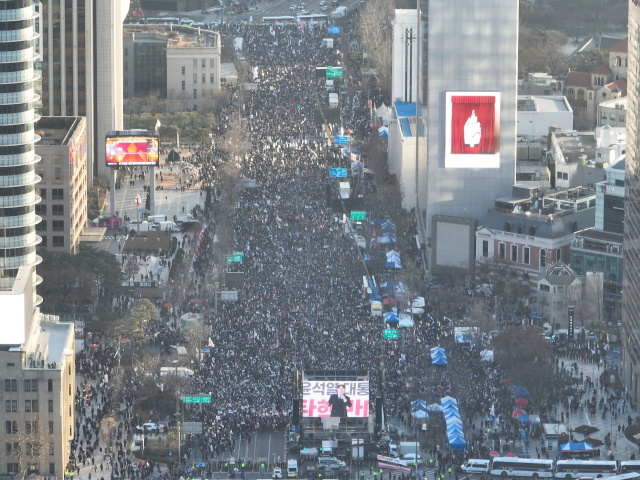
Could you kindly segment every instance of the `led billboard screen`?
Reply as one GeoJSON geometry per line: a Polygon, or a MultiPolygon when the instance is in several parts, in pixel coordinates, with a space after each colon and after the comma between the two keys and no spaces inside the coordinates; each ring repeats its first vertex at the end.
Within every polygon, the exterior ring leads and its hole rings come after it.
{"type": "Polygon", "coordinates": [[[159,160],[158,137],[148,134],[143,135],[127,136],[107,136],[106,141],[106,162],[108,166],[158,166],[159,160]]]}
{"type": "Polygon", "coordinates": [[[303,417],[337,417],[360,418],[368,417],[369,411],[369,381],[344,381],[340,380],[322,381],[311,380],[313,381],[303,381],[303,417]]]}
{"type": "Polygon", "coordinates": [[[500,92],[446,92],[446,111],[445,164],[445,168],[499,168],[500,164],[499,147],[500,139],[499,135],[500,117],[500,92]]]}

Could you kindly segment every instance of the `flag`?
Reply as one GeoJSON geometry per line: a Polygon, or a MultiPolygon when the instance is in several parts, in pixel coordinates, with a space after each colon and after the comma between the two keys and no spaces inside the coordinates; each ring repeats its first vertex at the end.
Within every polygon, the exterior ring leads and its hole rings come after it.
{"type": "Polygon", "coordinates": [[[208,345],[208,346],[213,348],[214,346],[215,348],[215,345],[211,338],[209,336],[208,345]]]}
{"type": "Polygon", "coordinates": [[[161,123],[159,119],[158,118],[155,126],[155,130],[157,133],[160,127],[161,127],[161,123]]]}

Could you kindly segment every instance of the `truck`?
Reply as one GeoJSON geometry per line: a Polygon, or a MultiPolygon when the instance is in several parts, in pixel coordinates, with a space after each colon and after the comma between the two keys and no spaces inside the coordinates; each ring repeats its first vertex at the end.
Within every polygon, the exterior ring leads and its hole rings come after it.
{"type": "Polygon", "coordinates": [[[329,93],[329,108],[337,108],[339,105],[338,94],[336,93],[329,93]]]}
{"type": "Polygon", "coordinates": [[[180,228],[175,222],[171,221],[160,221],[156,226],[156,227],[158,231],[167,232],[178,232],[181,230],[180,228]]]}
{"type": "Polygon", "coordinates": [[[345,6],[341,6],[336,8],[332,13],[331,11],[331,17],[334,18],[341,18],[347,15],[347,10],[345,6]]]}
{"type": "Polygon", "coordinates": [[[409,454],[413,453],[413,454],[421,452],[420,451],[420,443],[418,442],[400,442],[399,445],[399,453],[403,455],[409,454]]]}
{"type": "Polygon", "coordinates": [[[146,219],[151,223],[158,224],[158,223],[163,221],[167,221],[167,219],[166,215],[151,215],[146,219]]]}
{"type": "Polygon", "coordinates": [[[197,220],[190,214],[183,214],[175,216],[175,223],[179,224],[186,223],[196,222],[197,220]]]}
{"type": "Polygon", "coordinates": [[[156,225],[147,221],[142,221],[144,222],[136,223],[131,223],[130,225],[130,229],[134,230],[137,232],[142,232],[155,231],[156,227],[156,225]]]}
{"type": "Polygon", "coordinates": [[[287,463],[287,477],[289,478],[293,478],[297,477],[298,471],[298,463],[296,459],[289,459],[287,463]]]}

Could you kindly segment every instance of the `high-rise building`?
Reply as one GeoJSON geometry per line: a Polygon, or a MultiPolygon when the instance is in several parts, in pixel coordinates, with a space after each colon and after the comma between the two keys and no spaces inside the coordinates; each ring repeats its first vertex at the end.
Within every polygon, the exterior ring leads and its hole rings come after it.
{"type": "Polygon", "coordinates": [[[107,131],[122,128],[122,23],[129,9],[129,0],[43,0],[41,24],[42,40],[42,100],[43,116],[86,116],[87,122],[88,170],[88,186],[91,187],[94,174],[106,177],[108,173],[105,163],[105,137],[107,131]]]}
{"type": "Polygon", "coordinates": [[[640,3],[636,0],[629,0],[627,90],[628,96],[626,113],[627,141],[626,149],[624,189],[625,195],[623,237],[623,257],[624,265],[622,291],[622,317],[623,327],[622,372],[624,381],[633,399],[637,402],[640,392],[640,115],[640,3]]]}
{"type": "Polygon", "coordinates": [[[42,240],[36,234],[36,226],[40,219],[36,214],[35,207],[40,200],[36,186],[40,179],[34,168],[40,159],[35,153],[34,144],[39,138],[34,129],[38,117],[34,111],[36,100],[34,63],[38,57],[35,50],[37,36],[34,27],[37,16],[32,0],[0,0],[0,172],[0,312],[0,376],[3,380],[0,385],[5,408],[0,409],[0,423],[5,426],[3,437],[6,448],[0,449],[1,474],[23,478],[29,475],[46,475],[62,478],[68,461],[74,432],[75,371],[74,366],[74,328],[72,324],[59,322],[57,317],[41,315],[38,306],[42,300],[36,293],[36,285],[42,280],[35,274],[35,267],[41,260],[36,254],[36,245],[42,240]]]}
{"type": "Polygon", "coordinates": [[[392,98],[394,102],[405,102],[412,103],[417,101],[417,95],[419,87],[418,82],[419,59],[417,17],[417,9],[396,9],[393,27],[392,57],[394,62],[392,72],[392,98]]]}
{"type": "Polygon", "coordinates": [[[512,0],[494,0],[490,3],[473,0],[430,0],[428,7],[427,97],[426,133],[427,155],[419,158],[418,215],[423,239],[431,251],[431,269],[435,272],[441,268],[460,268],[468,273],[473,267],[474,222],[482,218],[498,198],[509,196],[515,180],[516,162],[518,3],[512,0]]]}
{"type": "MultiPolygon", "coordinates": [[[[34,266],[42,260],[36,254],[36,246],[40,240],[36,233],[36,225],[39,220],[34,209],[39,199],[35,188],[39,180],[34,168],[39,159],[35,152],[34,144],[39,139],[34,130],[34,125],[38,118],[34,111],[36,99],[34,63],[37,59],[35,48],[37,36],[33,25],[37,16],[32,0],[7,0],[0,2],[0,43],[2,47],[0,54],[1,69],[0,74],[0,105],[0,180],[0,208],[1,212],[0,227],[0,290],[11,290],[19,269],[23,265],[34,266]]],[[[32,280],[35,304],[39,303],[35,295],[36,275],[33,269],[32,280]]]]}

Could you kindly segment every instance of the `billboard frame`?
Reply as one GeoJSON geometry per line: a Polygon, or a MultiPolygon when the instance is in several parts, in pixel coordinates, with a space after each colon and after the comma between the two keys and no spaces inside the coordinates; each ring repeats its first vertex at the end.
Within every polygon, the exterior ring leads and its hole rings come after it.
{"type": "MultiPolygon", "coordinates": [[[[157,132],[145,130],[128,130],[124,131],[108,131],[105,137],[105,162],[108,167],[135,166],[142,166],[155,167],[159,166],[159,136],[157,132]],[[108,144],[110,139],[121,139],[125,142],[137,139],[140,141],[145,140],[148,144],[150,139],[155,139],[156,150],[156,161],[134,162],[128,162],[116,163],[108,161],[109,155],[109,149],[108,144]]],[[[151,152],[153,150],[148,150],[147,155],[151,152]]]]}

